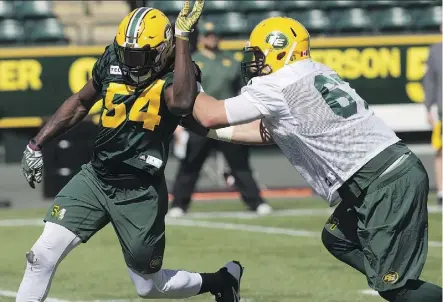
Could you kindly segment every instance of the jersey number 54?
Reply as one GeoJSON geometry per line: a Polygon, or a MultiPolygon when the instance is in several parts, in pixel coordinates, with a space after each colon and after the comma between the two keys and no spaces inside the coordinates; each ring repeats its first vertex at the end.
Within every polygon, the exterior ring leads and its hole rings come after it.
{"type": "MultiPolygon", "coordinates": [[[[146,88],[136,100],[130,109],[128,119],[131,121],[143,123],[143,128],[151,131],[155,130],[155,126],[159,125],[161,118],[158,114],[160,109],[160,105],[161,91],[164,84],[164,80],[157,80],[154,84],[146,88]]],[[[116,128],[126,120],[127,114],[127,109],[124,103],[115,104],[113,103],[115,95],[132,95],[134,91],[131,86],[118,83],[110,83],[107,89],[104,104],[105,107],[102,113],[101,118],[102,125],[107,128],[116,128]],[[108,115],[109,110],[114,110],[114,115],[108,115]]]]}

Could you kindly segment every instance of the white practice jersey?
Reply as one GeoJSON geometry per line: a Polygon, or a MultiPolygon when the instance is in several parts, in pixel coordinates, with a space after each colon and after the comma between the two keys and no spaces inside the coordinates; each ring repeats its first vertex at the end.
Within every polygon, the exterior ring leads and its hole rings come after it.
{"type": "Polygon", "coordinates": [[[325,65],[308,60],[304,60],[286,66],[275,73],[265,76],[253,78],[248,85],[243,88],[241,96],[247,99],[256,106],[264,118],[264,124],[277,144],[292,164],[317,193],[328,201],[331,206],[335,205],[339,200],[337,189],[371,159],[389,146],[400,140],[395,133],[379,118],[368,107],[367,103],[344,81],[336,73],[325,65]]]}

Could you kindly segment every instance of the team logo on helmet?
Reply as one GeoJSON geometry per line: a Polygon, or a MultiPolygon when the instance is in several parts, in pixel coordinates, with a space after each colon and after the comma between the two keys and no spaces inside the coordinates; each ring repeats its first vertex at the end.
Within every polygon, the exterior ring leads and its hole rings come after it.
{"type": "Polygon", "coordinates": [[[282,49],[288,46],[288,38],[282,33],[278,31],[274,31],[267,35],[265,42],[269,44],[275,49],[282,49]]]}
{"type": "Polygon", "coordinates": [[[387,283],[392,284],[396,283],[399,278],[399,274],[397,272],[393,271],[387,273],[382,277],[383,282],[387,283]]]}

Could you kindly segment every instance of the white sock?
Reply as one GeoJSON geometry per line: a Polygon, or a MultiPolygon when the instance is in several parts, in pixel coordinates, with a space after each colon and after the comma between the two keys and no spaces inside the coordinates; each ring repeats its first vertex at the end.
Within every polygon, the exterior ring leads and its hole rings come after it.
{"type": "Polygon", "coordinates": [[[443,191],[439,191],[437,194],[437,198],[442,198],[443,196],[443,191]]]}
{"type": "Polygon", "coordinates": [[[81,243],[80,238],[67,229],[59,225],[50,222],[46,222],[43,232],[30,251],[26,256],[27,260],[27,264],[24,276],[17,293],[16,302],[39,302],[45,300],[49,291],[51,284],[52,278],[55,272],[57,266],[64,257],[75,247],[81,243]]]}
{"type": "Polygon", "coordinates": [[[193,273],[181,270],[171,270],[163,269],[156,273],[147,275],[142,275],[135,272],[128,268],[129,274],[136,288],[137,294],[141,297],[147,299],[181,299],[195,296],[199,293],[202,283],[202,279],[201,275],[197,273],[193,273]]]}

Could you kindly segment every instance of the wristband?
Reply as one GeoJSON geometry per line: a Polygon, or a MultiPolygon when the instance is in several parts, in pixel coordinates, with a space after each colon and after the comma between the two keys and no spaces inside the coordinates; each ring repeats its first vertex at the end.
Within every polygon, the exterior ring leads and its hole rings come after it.
{"type": "Polygon", "coordinates": [[[31,150],[36,151],[40,151],[42,150],[42,146],[40,144],[36,143],[37,142],[33,139],[31,139],[28,145],[31,150]]]}
{"type": "Polygon", "coordinates": [[[190,32],[186,31],[183,31],[177,28],[175,30],[175,37],[183,40],[189,41],[190,32]]]}
{"type": "Polygon", "coordinates": [[[228,127],[219,129],[210,129],[207,134],[206,136],[213,139],[229,142],[231,142],[233,134],[234,127],[230,126],[232,127],[228,127]]]}

